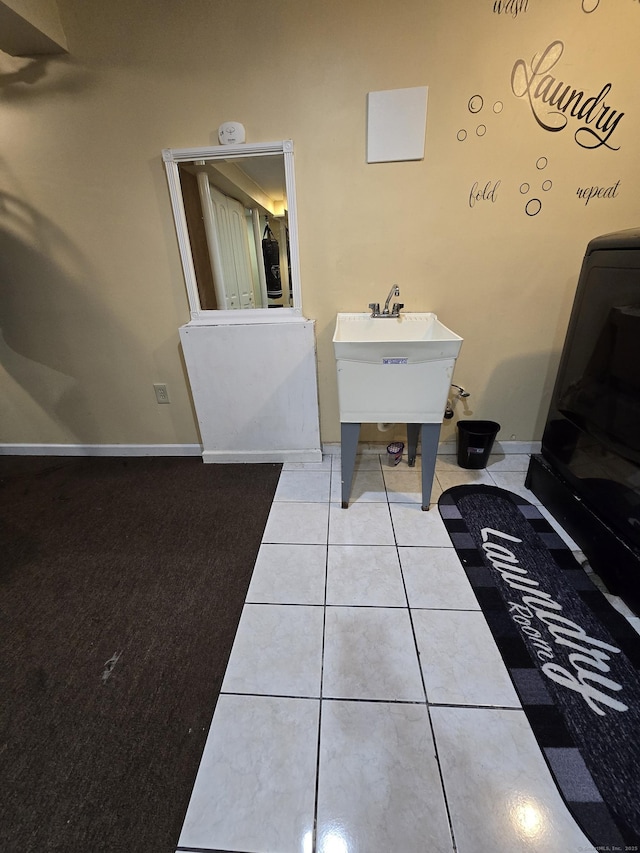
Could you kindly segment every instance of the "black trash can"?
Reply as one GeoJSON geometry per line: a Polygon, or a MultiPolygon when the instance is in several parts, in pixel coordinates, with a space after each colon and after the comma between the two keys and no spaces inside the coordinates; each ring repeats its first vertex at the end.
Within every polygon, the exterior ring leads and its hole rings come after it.
{"type": "Polygon", "coordinates": [[[486,467],[496,437],[501,425],[493,421],[482,420],[470,421],[457,421],[457,460],[460,467],[468,469],[482,469],[486,467]]]}

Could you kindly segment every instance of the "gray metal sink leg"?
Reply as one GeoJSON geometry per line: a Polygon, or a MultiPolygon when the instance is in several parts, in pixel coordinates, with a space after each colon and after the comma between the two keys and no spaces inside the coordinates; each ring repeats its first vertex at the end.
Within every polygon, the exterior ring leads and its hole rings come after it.
{"type": "Polygon", "coordinates": [[[437,423],[423,423],[421,427],[422,469],[422,511],[428,511],[435,472],[436,461],[441,424],[437,423]]]}
{"type": "Polygon", "coordinates": [[[361,425],[360,423],[341,423],[341,484],[342,508],[348,508],[356,457],[357,448],[361,425]]]}
{"type": "Polygon", "coordinates": [[[428,423],[424,424],[407,424],[408,450],[408,466],[414,467],[417,451],[418,434],[420,433],[422,452],[422,476],[421,480],[422,492],[422,511],[428,511],[435,470],[436,459],[441,425],[437,423],[428,423]]]}

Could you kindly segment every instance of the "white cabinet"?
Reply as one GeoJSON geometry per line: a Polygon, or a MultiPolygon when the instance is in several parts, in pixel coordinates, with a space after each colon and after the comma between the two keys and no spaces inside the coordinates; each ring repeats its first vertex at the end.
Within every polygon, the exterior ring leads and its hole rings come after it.
{"type": "Polygon", "coordinates": [[[301,318],[295,321],[216,325],[192,322],[180,328],[180,335],[203,445],[203,461],[208,462],[258,462],[321,461],[316,367],[314,322],[301,318]]]}

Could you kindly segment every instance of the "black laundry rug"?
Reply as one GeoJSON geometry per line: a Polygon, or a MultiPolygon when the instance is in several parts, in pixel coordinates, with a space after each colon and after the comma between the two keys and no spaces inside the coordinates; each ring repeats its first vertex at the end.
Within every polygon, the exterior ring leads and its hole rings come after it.
{"type": "Polygon", "coordinates": [[[206,465],[198,458],[57,458],[0,456],[0,850],[4,853],[174,853],[281,468],[280,464],[206,465]]]}
{"type": "Polygon", "coordinates": [[[514,684],[525,713],[560,792],[581,829],[598,850],[632,850],[640,843],[640,635],[609,603],[535,505],[512,493],[487,485],[451,487],[439,500],[440,513],[514,684]]]}

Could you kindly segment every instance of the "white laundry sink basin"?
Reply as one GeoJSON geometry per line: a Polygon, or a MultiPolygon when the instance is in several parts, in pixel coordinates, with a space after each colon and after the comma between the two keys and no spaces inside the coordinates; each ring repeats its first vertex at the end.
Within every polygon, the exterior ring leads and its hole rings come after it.
{"type": "Polygon", "coordinates": [[[463,340],[440,322],[434,313],[426,312],[411,313],[402,313],[396,318],[372,318],[369,313],[338,313],[333,341],[336,357],[355,361],[378,362],[396,352],[408,356],[412,362],[457,357],[463,340]]]}
{"type": "Polygon", "coordinates": [[[378,422],[437,423],[442,422],[455,364],[463,339],[442,324],[435,314],[428,312],[402,313],[396,318],[373,318],[367,313],[338,313],[333,341],[337,365],[341,422],[378,422]]]}

